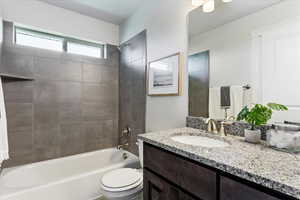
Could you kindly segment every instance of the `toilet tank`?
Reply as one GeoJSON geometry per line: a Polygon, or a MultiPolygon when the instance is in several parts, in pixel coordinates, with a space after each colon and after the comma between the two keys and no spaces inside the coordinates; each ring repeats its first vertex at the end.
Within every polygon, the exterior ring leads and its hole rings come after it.
{"type": "Polygon", "coordinates": [[[142,169],[144,165],[143,164],[143,141],[142,140],[138,140],[138,144],[139,154],[139,158],[141,167],[142,169]]]}

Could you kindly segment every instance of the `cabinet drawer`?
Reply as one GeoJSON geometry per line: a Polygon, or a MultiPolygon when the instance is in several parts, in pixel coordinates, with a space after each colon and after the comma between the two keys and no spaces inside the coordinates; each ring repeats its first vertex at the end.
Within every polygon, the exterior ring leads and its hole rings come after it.
{"type": "Polygon", "coordinates": [[[244,184],[238,182],[226,177],[221,176],[220,195],[220,200],[269,200],[282,200],[278,198],[277,198],[265,193],[250,187],[244,184]]]}
{"type": "Polygon", "coordinates": [[[185,159],[173,154],[152,146],[145,143],[144,148],[144,166],[172,182],[201,199],[206,200],[216,200],[217,188],[217,177],[216,172],[205,168],[185,159]]]}

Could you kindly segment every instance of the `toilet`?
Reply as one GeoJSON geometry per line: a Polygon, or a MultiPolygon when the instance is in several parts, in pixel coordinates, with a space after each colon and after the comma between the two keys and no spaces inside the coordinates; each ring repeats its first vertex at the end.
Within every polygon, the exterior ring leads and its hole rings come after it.
{"type": "MultiPolygon", "coordinates": [[[[101,179],[101,190],[104,197],[108,200],[137,200],[141,199],[143,188],[143,173],[142,169],[122,168],[118,169],[116,169],[109,172],[103,175],[101,179]]],[[[141,167],[143,167],[143,143],[142,141],[138,141],[140,160],[141,167]]]]}

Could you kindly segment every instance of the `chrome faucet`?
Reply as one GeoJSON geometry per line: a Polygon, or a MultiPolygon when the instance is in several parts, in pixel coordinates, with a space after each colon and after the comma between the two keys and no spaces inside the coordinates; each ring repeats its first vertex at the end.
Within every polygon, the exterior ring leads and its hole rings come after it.
{"type": "Polygon", "coordinates": [[[220,135],[223,136],[227,136],[227,133],[225,131],[225,125],[232,125],[234,123],[235,117],[233,116],[231,116],[221,122],[221,127],[219,131],[220,135]]]}
{"type": "Polygon", "coordinates": [[[125,143],[125,144],[118,145],[117,148],[118,150],[122,150],[126,148],[127,147],[129,147],[129,143],[125,143]]]}
{"type": "Polygon", "coordinates": [[[207,130],[208,132],[212,132],[216,134],[220,133],[218,132],[217,123],[214,119],[208,118],[206,121],[207,126],[207,130]]]}
{"type": "Polygon", "coordinates": [[[118,150],[125,149],[129,147],[130,147],[130,138],[132,134],[131,128],[128,125],[126,128],[122,130],[120,135],[119,136],[119,145],[117,147],[118,150]]]}
{"type": "Polygon", "coordinates": [[[209,118],[206,121],[207,127],[207,131],[213,133],[217,134],[223,137],[228,135],[227,134],[225,131],[225,127],[223,126],[227,125],[231,125],[235,122],[229,120],[225,120],[221,122],[221,126],[219,130],[218,129],[217,124],[218,122],[216,120],[209,118]]]}
{"type": "Polygon", "coordinates": [[[131,135],[131,129],[128,125],[126,128],[122,130],[121,135],[123,137],[130,137],[131,135]]]}
{"type": "Polygon", "coordinates": [[[226,121],[222,121],[221,124],[221,126],[220,131],[219,131],[221,136],[227,136],[227,133],[225,131],[225,126],[224,128],[225,122],[226,121]]]}

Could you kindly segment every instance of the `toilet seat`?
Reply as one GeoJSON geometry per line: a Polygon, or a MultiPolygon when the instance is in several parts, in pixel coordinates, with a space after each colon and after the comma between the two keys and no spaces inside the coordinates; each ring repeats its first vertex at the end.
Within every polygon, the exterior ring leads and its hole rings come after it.
{"type": "Polygon", "coordinates": [[[138,170],[137,169],[125,168],[120,168],[122,169],[117,169],[107,173],[102,177],[101,181],[102,189],[103,189],[108,192],[122,192],[137,188],[137,187],[141,185],[143,181],[143,177],[142,173],[138,170]]]}

